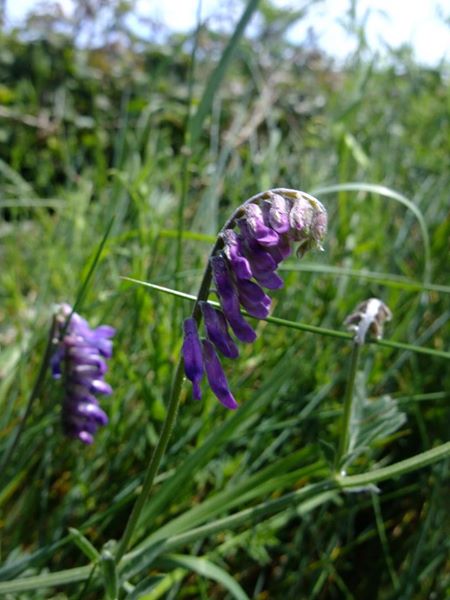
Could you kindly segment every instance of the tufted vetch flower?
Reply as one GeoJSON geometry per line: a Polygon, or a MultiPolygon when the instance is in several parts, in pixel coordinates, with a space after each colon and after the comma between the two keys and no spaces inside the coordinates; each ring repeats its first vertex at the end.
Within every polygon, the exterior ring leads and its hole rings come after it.
{"type": "Polygon", "coordinates": [[[277,290],[285,284],[277,271],[278,267],[292,252],[292,247],[297,243],[297,256],[301,257],[308,251],[315,248],[321,249],[327,228],[327,212],[323,205],[313,196],[296,190],[278,188],[257,195],[244,202],[235,212],[221,231],[211,254],[205,277],[207,281],[212,279],[213,287],[209,292],[214,291],[218,298],[221,310],[216,309],[207,303],[207,297],[199,298],[192,317],[185,321],[183,351],[185,375],[193,383],[194,397],[200,399],[200,382],[205,371],[211,389],[223,405],[233,410],[238,406],[230,390],[218,357],[217,352],[228,358],[237,358],[239,352],[231,334],[244,343],[252,343],[256,338],[256,332],[241,313],[241,307],[253,318],[264,319],[270,314],[271,298],[265,290],[277,290]],[[198,325],[202,315],[204,320],[206,338],[201,339],[198,333],[198,325]]]}
{"type": "Polygon", "coordinates": [[[108,417],[100,406],[95,394],[111,394],[112,390],[109,384],[103,379],[108,368],[105,360],[112,356],[112,343],[111,339],[115,334],[115,329],[104,324],[92,330],[86,320],[72,310],[68,304],[61,304],[55,317],[55,351],[50,362],[53,378],[62,380],[64,389],[64,395],[61,414],[63,431],[67,436],[77,439],[86,444],[93,443],[94,435],[99,427],[108,424],[108,417]]]}

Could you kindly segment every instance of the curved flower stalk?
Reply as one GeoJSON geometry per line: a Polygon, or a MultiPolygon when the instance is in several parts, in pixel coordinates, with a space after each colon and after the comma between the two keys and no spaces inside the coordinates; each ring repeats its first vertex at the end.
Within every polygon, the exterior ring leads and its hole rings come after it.
{"type": "MultiPolygon", "coordinates": [[[[366,337],[369,332],[377,339],[382,339],[384,323],[392,319],[392,313],[385,303],[377,298],[370,298],[357,305],[353,312],[343,321],[348,330],[355,333],[344,400],[341,432],[337,452],[335,458],[335,465],[341,476],[346,476],[345,464],[357,436],[358,429],[356,424],[360,418],[356,415],[361,415],[364,409],[365,401],[361,394],[361,388],[357,394],[354,390],[358,374],[358,367],[361,349],[366,342],[366,337]]],[[[391,411],[390,415],[391,425],[396,422],[402,424],[402,416],[397,418],[395,402],[390,407],[391,411]]],[[[369,420],[372,422],[372,426],[376,426],[376,416],[371,415],[369,420]]],[[[384,401],[390,404],[392,400],[388,397],[384,401]]],[[[383,429],[388,430],[390,425],[385,425],[383,429]]],[[[372,402],[372,411],[374,405],[372,402]]]]}
{"type": "Polygon", "coordinates": [[[185,321],[183,351],[185,375],[193,383],[193,397],[201,399],[200,383],[205,372],[212,391],[223,405],[234,410],[238,405],[230,390],[217,353],[232,359],[238,358],[239,353],[234,338],[244,343],[252,343],[256,338],[256,332],[241,314],[241,307],[252,317],[263,319],[269,315],[271,307],[271,298],[265,290],[277,290],[285,284],[276,270],[281,262],[291,254],[293,245],[297,244],[297,256],[301,257],[309,250],[315,248],[323,249],[321,245],[327,231],[327,213],[323,205],[315,198],[303,192],[282,188],[277,188],[254,196],[238,208],[223,228],[211,253],[199,295],[192,316],[185,321]],[[222,310],[212,307],[207,301],[210,290],[211,276],[222,310]],[[204,321],[206,338],[201,339],[197,328],[202,316],[204,321]]]}
{"type": "Polygon", "coordinates": [[[111,394],[112,390],[109,384],[104,381],[104,375],[108,369],[105,359],[112,357],[112,343],[111,339],[115,334],[114,328],[106,325],[91,329],[86,320],[72,310],[68,304],[61,304],[55,319],[56,329],[54,342],[57,346],[50,362],[53,378],[63,380],[65,394],[62,404],[62,424],[64,433],[70,437],[77,439],[86,444],[92,444],[94,440],[94,435],[99,427],[108,424],[108,418],[106,414],[100,407],[95,394],[111,394]]]}

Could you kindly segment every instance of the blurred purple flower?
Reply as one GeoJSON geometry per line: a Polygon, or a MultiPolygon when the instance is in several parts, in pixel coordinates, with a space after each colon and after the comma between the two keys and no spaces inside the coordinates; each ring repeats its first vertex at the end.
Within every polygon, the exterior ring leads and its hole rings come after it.
{"type": "Polygon", "coordinates": [[[219,238],[221,242],[209,260],[213,280],[222,311],[217,310],[205,302],[199,303],[204,317],[207,339],[200,342],[196,323],[191,317],[187,333],[185,321],[185,339],[183,347],[186,375],[194,384],[194,397],[199,397],[199,384],[204,366],[211,389],[221,402],[229,408],[236,408],[237,404],[230,392],[215,348],[228,358],[236,358],[239,352],[228,330],[228,324],[238,340],[251,344],[256,338],[256,333],[241,314],[241,305],[251,317],[262,319],[268,317],[272,301],[262,288],[275,291],[283,286],[283,280],[277,272],[278,265],[292,253],[292,243],[298,242],[297,256],[302,257],[308,250],[321,247],[327,228],[327,211],[317,199],[303,192],[281,188],[260,194],[243,204],[221,232],[219,238]],[[238,234],[234,229],[236,223],[240,229],[238,234]],[[192,366],[195,353],[195,368],[192,366]],[[186,362],[185,346],[188,350],[186,362]]]}
{"type": "Polygon", "coordinates": [[[72,313],[72,308],[67,304],[60,304],[56,318],[56,332],[55,340],[56,348],[50,363],[52,374],[55,379],[62,379],[65,393],[62,405],[62,423],[64,434],[88,444],[93,443],[94,435],[99,427],[108,424],[108,418],[105,412],[100,408],[99,403],[94,394],[112,394],[112,389],[103,379],[108,367],[105,359],[112,357],[112,343],[111,339],[115,334],[115,328],[104,325],[91,330],[86,320],[76,313],[72,313]],[[70,314],[70,321],[66,322],[70,314]]]}

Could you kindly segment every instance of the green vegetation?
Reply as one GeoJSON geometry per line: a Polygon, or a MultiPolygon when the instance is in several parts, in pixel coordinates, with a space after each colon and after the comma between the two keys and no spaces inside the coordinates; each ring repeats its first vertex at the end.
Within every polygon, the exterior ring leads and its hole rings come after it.
{"type": "Polygon", "coordinates": [[[317,50],[286,43],[284,33],[292,21],[303,17],[252,1],[232,37],[201,26],[193,35],[173,35],[160,45],[139,39],[122,24],[119,35],[88,46],[73,43],[80,33],[57,20],[34,17],[35,37],[25,28],[0,33],[0,463],[18,440],[0,475],[0,596],[7,598],[283,599],[444,599],[450,594],[449,427],[450,416],[449,323],[449,221],[450,92],[447,67],[426,68],[417,65],[405,48],[382,61],[363,47],[341,67],[317,50]],[[228,413],[206,388],[203,401],[193,402],[189,386],[183,386],[181,408],[155,484],[124,560],[116,566],[114,540],[120,540],[164,421],[173,373],[181,346],[182,319],[191,312],[192,300],[123,279],[129,278],[195,296],[215,236],[233,210],[251,195],[273,187],[291,187],[315,194],[329,209],[329,230],[324,251],[299,261],[292,257],[284,265],[285,287],[276,293],[272,320],[257,322],[258,340],[250,346],[240,345],[241,358],[223,364],[241,408],[228,413]],[[90,448],[64,438],[60,430],[61,388],[48,375],[29,412],[26,407],[42,363],[55,302],[74,302],[84,290],[77,310],[93,325],[107,322],[118,329],[107,379],[115,393],[101,403],[111,419],[90,448]],[[352,424],[353,455],[345,477],[334,473],[353,344],[342,323],[358,303],[374,295],[394,312],[382,341],[362,346],[354,392],[366,420],[352,424]],[[251,39],[244,36],[246,19],[259,14],[251,39]]]}

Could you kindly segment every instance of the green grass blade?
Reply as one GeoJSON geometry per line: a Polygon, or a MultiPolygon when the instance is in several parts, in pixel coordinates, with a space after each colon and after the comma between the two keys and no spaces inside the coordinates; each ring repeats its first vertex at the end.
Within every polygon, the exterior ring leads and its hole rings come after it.
{"type": "Polygon", "coordinates": [[[398,477],[404,474],[410,473],[427,466],[433,464],[450,456],[450,441],[436,447],[394,464],[362,474],[349,476],[336,476],[336,480],[343,489],[363,486],[398,477]]]}
{"type": "Polygon", "coordinates": [[[223,569],[206,558],[194,556],[174,554],[170,554],[160,559],[156,562],[156,567],[169,568],[175,568],[179,567],[187,569],[216,582],[222,585],[231,595],[236,600],[249,600],[249,598],[240,585],[223,569]]]}
{"type": "Polygon", "coordinates": [[[81,567],[35,576],[23,578],[5,582],[0,582],[0,596],[3,594],[14,593],[64,585],[69,585],[76,582],[85,581],[89,576],[92,568],[89,564],[88,566],[81,567]]]}
{"type": "Polygon", "coordinates": [[[338,193],[344,191],[353,191],[357,192],[361,191],[379,195],[393,200],[407,207],[413,213],[417,220],[421,231],[424,247],[424,271],[423,278],[424,284],[429,284],[431,275],[431,251],[430,240],[427,227],[423,216],[421,212],[413,202],[401,194],[385,186],[376,184],[369,184],[361,182],[352,182],[348,183],[338,184],[313,190],[312,194],[319,197],[328,194],[338,193]]]}
{"type": "MultiPolygon", "coordinates": [[[[297,330],[347,340],[353,340],[353,335],[349,333],[324,327],[308,325],[308,324],[290,321],[276,317],[267,317],[264,321],[297,330]]],[[[389,340],[378,340],[372,339],[368,342],[383,347],[405,350],[421,354],[425,354],[438,357],[445,359],[450,359],[450,352],[438,350],[431,348],[389,340]]],[[[122,277],[122,279],[160,291],[174,296],[192,301],[196,301],[196,296],[154,284],[127,277],[122,277]]],[[[207,301],[215,307],[220,307],[219,302],[207,301]]],[[[245,311],[241,311],[251,318],[245,311]]]]}
{"type": "Polygon", "coordinates": [[[203,123],[206,117],[211,109],[215,95],[219,89],[228,67],[239,43],[246,27],[258,6],[260,0],[250,0],[247,5],[236,28],[225,49],[217,65],[211,75],[209,79],[199,105],[189,124],[189,134],[191,147],[194,146],[200,135],[203,123]]]}

